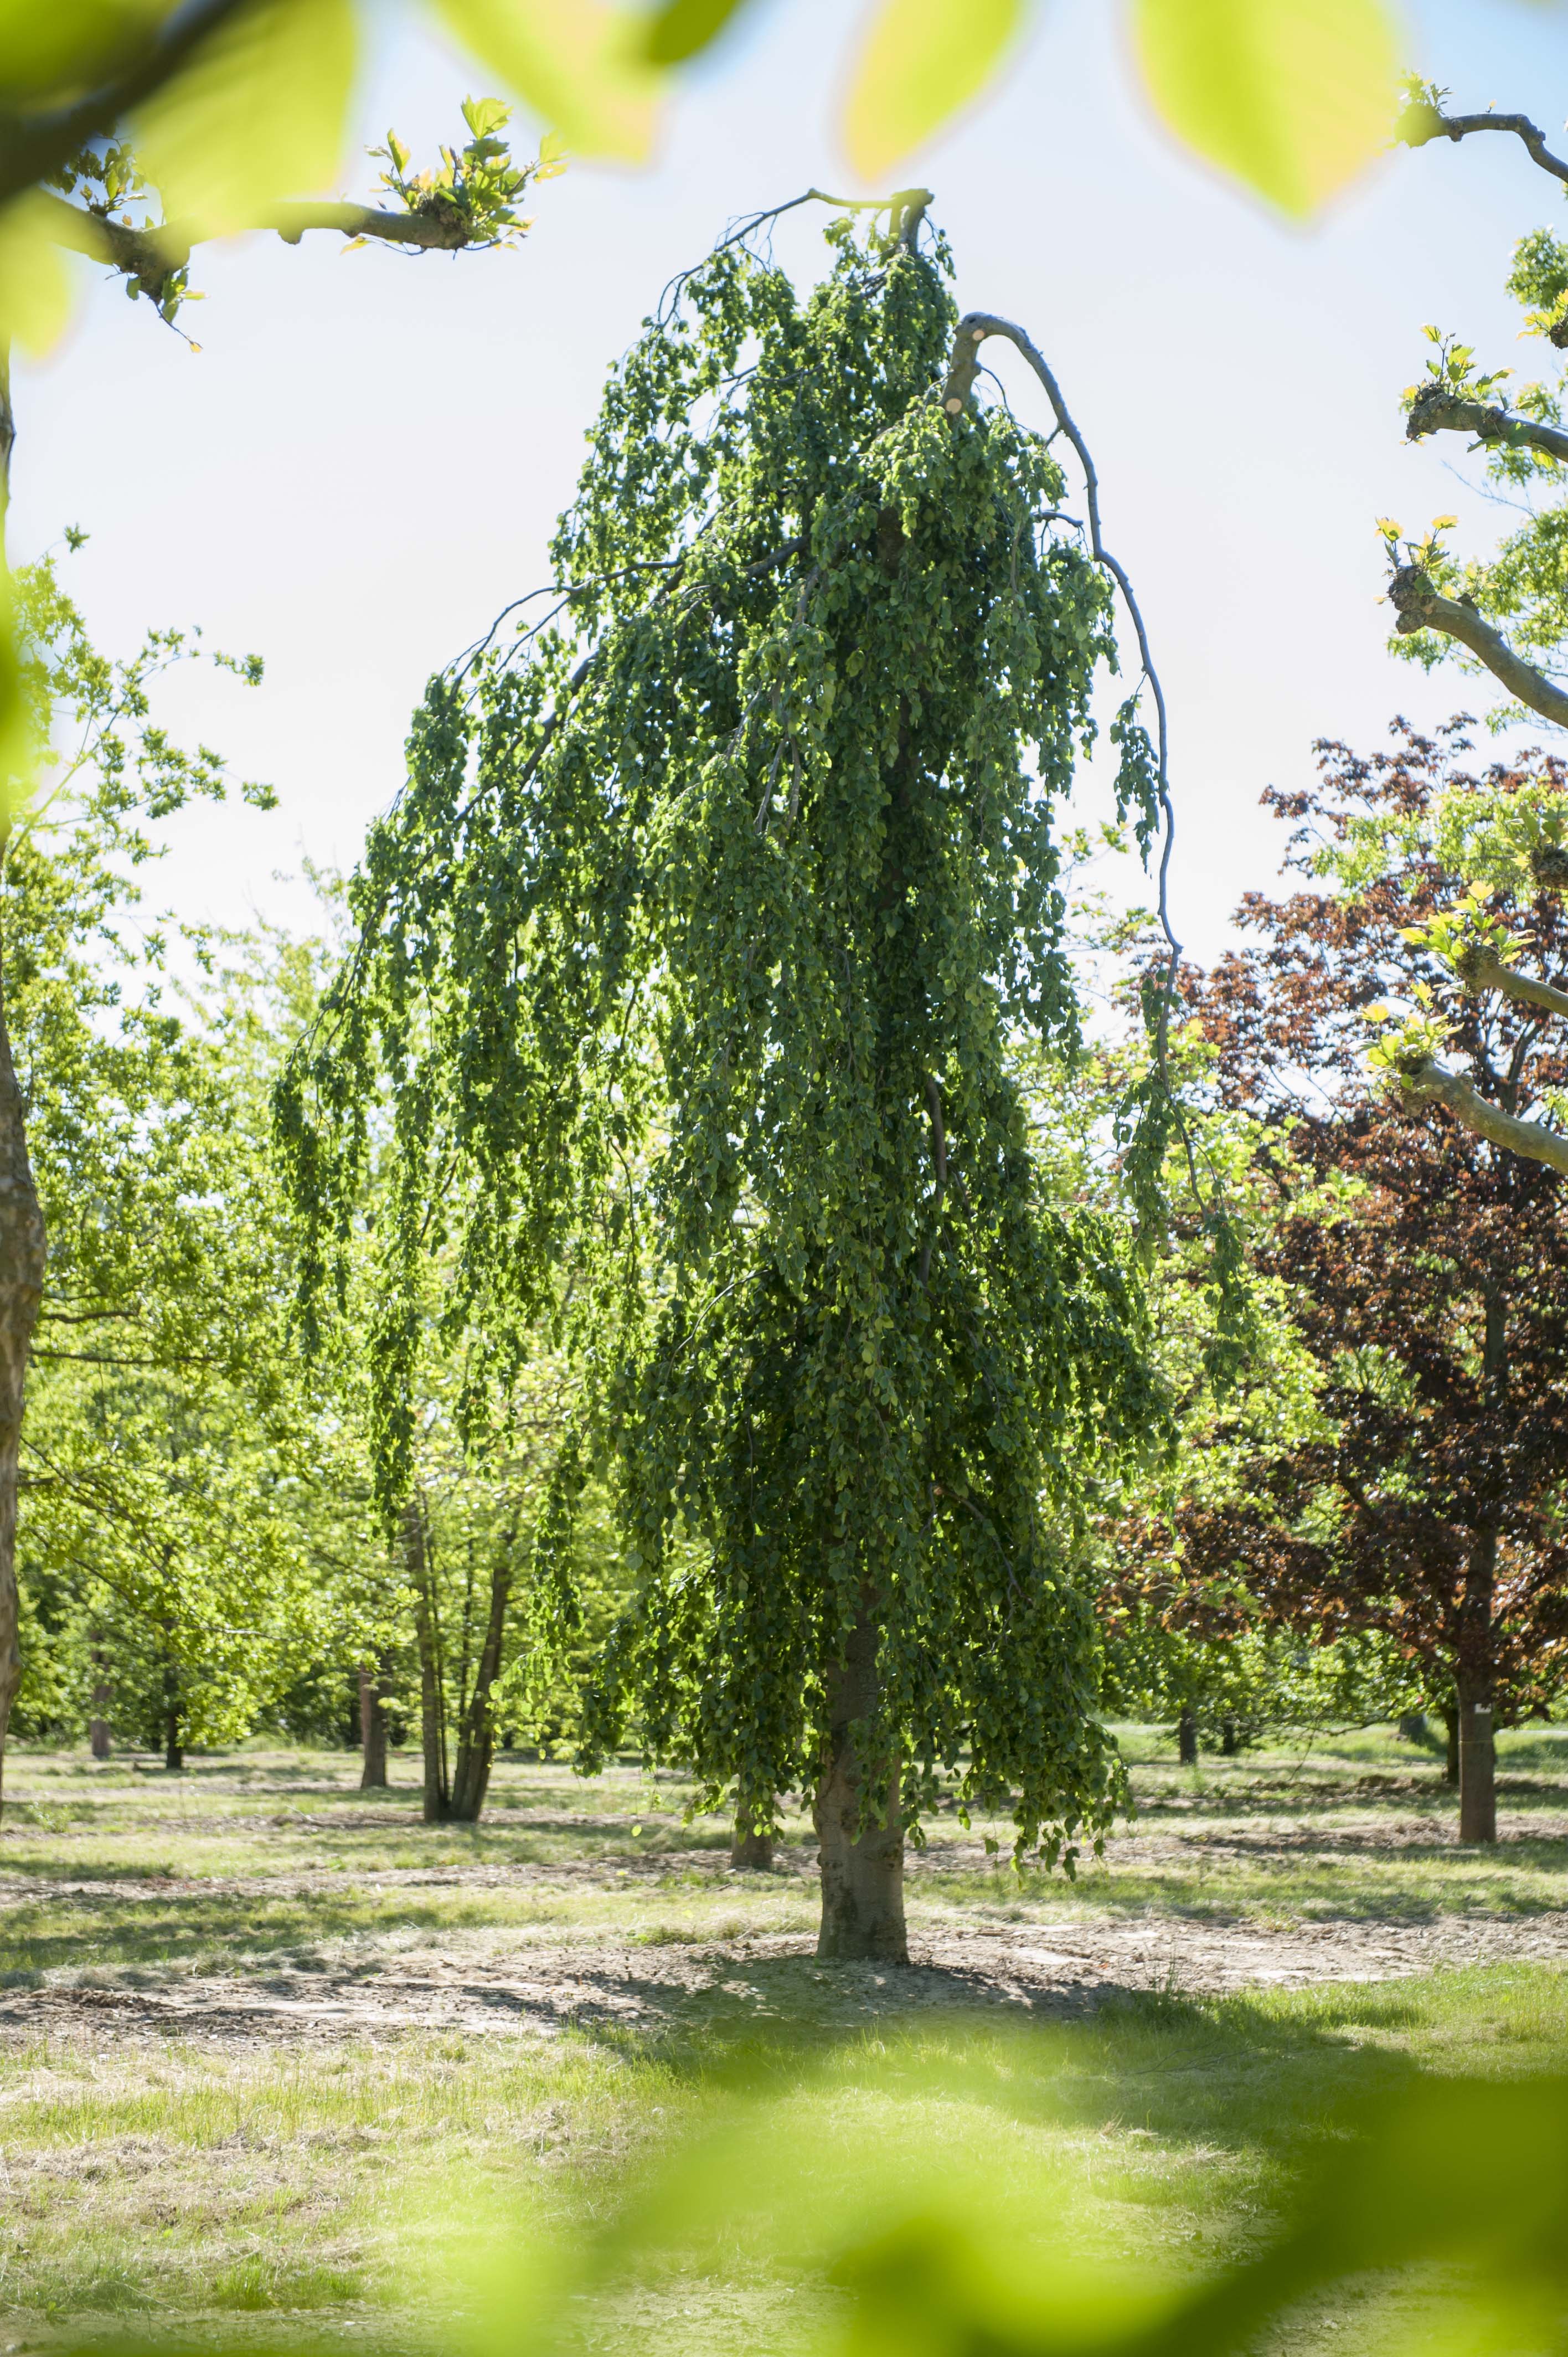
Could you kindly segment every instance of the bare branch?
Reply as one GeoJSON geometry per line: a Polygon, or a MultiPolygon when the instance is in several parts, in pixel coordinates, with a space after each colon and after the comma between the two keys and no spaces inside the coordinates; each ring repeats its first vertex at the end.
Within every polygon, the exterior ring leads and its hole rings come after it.
{"type": "Polygon", "coordinates": [[[1490,112],[1457,116],[1445,115],[1437,109],[1418,103],[1406,108],[1396,128],[1396,136],[1413,148],[1444,136],[1455,144],[1466,136],[1482,132],[1500,132],[1517,135],[1539,167],[1568,186],[1568,164],[1552,155],[1539,128],[1522,114],[1490,112]]]}
{"type": "Polygon", "coordinates": [[[1414,1071],[1400,1075],[1401,1092],[1408,1105],[1441,1103],[1463,1127],[1501,1147],[1568,1175],[1568,1137],[1541,1123],[1524,1120],[1505,1113],[1484,1098],[1469,1082],[1429,1060],[1414,1071]]]}
{"type": "MultiPolygon", "coordinates": [[[[306,231],[320,229],[425,251],[458,252],[472,242],[469,223],[458,206],[441,199],[420,211],[384,210],[345,202],[289,202],[267,209],[255,226],[274,230],[288,243],[297,244],[306,231]]],[[[140,229],[45,194],[39,199],[48,209],[50,234],[57,243],[104,264],[153,287],[185,264],[203,233],[192,224],[177,221],[155,229],[140,229]]]]}
{"type": "Polygon", "coordinates": [[[1420,566],[1408,565],[1398,568],[1390,582],[1389,596],[1398,616],[1397,631],[1408,635],[1430,628],[1466,645],[1520,703],[1557,726],[1568,726],[1568,694],[1542,672],[1515,653],[1504,638],[1486,622],[1473,605],[1442,596],[1420,566]]]}
{"type": "Polygon", "coordinates": [[[1483,444],[1532,448],[1555,460],[1568,460],[1568,432],[1548,424],[1514,415],[1501,406],[1463,400],[1435,382],[1423,386],[1411,404],[1406,431],[1408,439],[1418,440],[1435,431],[1453,430],[1471,434],[1483,444]]]}
{"type": "Polygon", "coordinates": [[[1466,988],[1474,992],[1498,991],[1511,1000],[1568,1017],[1568,992],[1502,963],[1492,952],[1478,948],[1456,961],[1455,971],[1466,988]]]}

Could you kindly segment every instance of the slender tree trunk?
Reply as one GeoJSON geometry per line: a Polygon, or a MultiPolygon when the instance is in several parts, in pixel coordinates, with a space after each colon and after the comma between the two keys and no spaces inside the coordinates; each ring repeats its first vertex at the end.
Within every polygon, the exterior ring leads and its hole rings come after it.
{"type": "Polygon", "coordinates": [[[1197,1724],[1196,1715],[1191,1709],[1185,1709],[1179,1714],[1177,1727],[1178,1761],[1185,1765],[1197,1764],[1199,1755],[1197,1724]]]}
{"type": "Polygon", "coordinates": [[[821,1846],[822,1917],[817,1953],[822,1959],[908,1962],[903,1896],[903,1837],[900,1794],[901,1762],[896,1758],[887,1763],[886,1822],[878,1824],[868,1809],[862,1823],[861,1798],[867,1777],[854,1749],[854,1727],[871,1719],[876,1708],[878,1635],[871,1596],[863,1592],[860,1612],[847,1638],[843,1658],[829,1675],[830,1724],[822,1774],[815,1799],[814,1820],[821,1846]]]}
{"type": "Polygon", "coordinates": [[[184,1764],[180,1706],[180,1688],[177,1664],[171,1655],[165,1660],[163,1674],[163,1689],[165,1739],[165,1768],[167,1772],[182,1772],[184,1764]]]}
{"type": "Polygon", "coordinates": [[[102,1761],[111,1756],[111,1732],[107,1713],[113,1692],[103,1676],[102,1658],[98,1644],[94,1641],[91,1656],[94,1676],[92,1691],[92,1716],[90,1721],[89,1735],[91,1754],[93,1759],[102,1761]]]}
{"type": "Polygon", "coordinates": [[[1240,1751],[1240,1740],[1236,1721],[1227,1718],[1222,1722],[1220,1751],[1223,1757],[1237,1757],[1240,1751]]]}
{"type": "Polygon", "coordinates": [[[1495,1530],[1483,1530],[1477,1538],[1466,1572],[1455,1664],[1458,1745],[1459,1838],[1462,1844],[1493,1844],[1497,1837],[1494,1730],[1493,1609],[1496,1577],[1497,1536],[1495,1530]]]}
{"type": "MultiPolygon", "coordinates": [[[[27,1150],[25,1104],[14,1065],[5,1007],[4,977],[5,943],[0,939],[0,1800],[3,1796],[4,1755],[10,1715],[20,1680],[19,1609],[16,1559],[18,1463],[27,1361],[41,1299],[46,1258],[45,1228],[27,1150]]],[[[0,339],[0,570],[5,566],[4,534],[15,434],[7,344],[0,339]]],[[[10,812],[0,803],[0,864],[9,832],[10,812]]]]}
{"type": "Polygon", "coordinates": [[[492,1565],[487,1624],[460,1727],[450,1809],[453,1818],[465,1823],[478,1822],[483,1807],[493,1759],[495,1733],[491,1695],[499,1671],[512,1577],[516,1526],[507,1528],[492,1565]]]}
{"type": "Polygon", "coordinates": [[[1459,1713],[1456,1706],[1445,1705],[1442,1712],[1445,1732],[1444,1784],[1457,1790],[1460,1777],[1459,1713]]]}
{"type": "Polygon", "coordinates": [[[774,1846],[771,1835],[757,1833],[748,1828],[743,1829],[737,1819],[733,1837],[730,1862],[731,1869],[764,1872],[771,1870],[774,1861],[774,1846]]]}
{"type": "Polygon", "coordinates": [[[360,1741],[362,1759],[360,1791],[387,1789],[387,1724],[381,1688],[385,1664],[360,1663],[358,1668],[360,1741]]]}
{"type": "Polygon", "coordinates": [[[421,1727],[424,1778],[423,1817],[427,1824],[446,1822],[450,1813],[450,1791],[447,1765],[445,1704],[432,1568],[420,1499],[414,1494],[403,1511],[403,1534],[407,1571],[416,1598],[416,1631],[421,1676],[421,1727]]]}

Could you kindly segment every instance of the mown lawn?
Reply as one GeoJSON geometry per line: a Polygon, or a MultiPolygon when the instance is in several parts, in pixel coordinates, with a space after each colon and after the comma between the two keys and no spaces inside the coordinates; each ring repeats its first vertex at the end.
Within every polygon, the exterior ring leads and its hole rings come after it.
{"type": "MultiPolygon", "coordinates": [[[[901,2016],[894,1986],[864,2023],[724,2004],[725,1955],[674,2023],[567,2022],[553,2032],[363,2029],[282,2036],[244,2020],[166,2033],[115,2014],[127,1992],[167,1993],[212,1976],[243,1991],[325,1972],[396,1976],[400,1959],[685,1939],[714,1943],[810,1932],[813,1913],[805,1827],[774,1878],[731,1876],[723,1824],[682,1825],[682,1789],[628,1769],[585,1785],[555,1768],[503,1761],[492,1815],[478,1831],[419,1827],[407,1789],[362,1797],[348,1758],[253,1750],[194,1762],[188,1774],[22,1753],[12,1760],[0,1854],[0,2001],[75,1997],[70,2018],[0,2036],[0,2303],[13,2350],[172,2321],[216,2347],[292,2331],[424,2348],[495,2307],[483,2267],[543,2236],[584,2233],[649,2202],[636,2252],[611,2253],[570,2306],[572,2346],[793,2352],[838,2313],[824,2255],[899,2172],[936,2169],[946,2189],[984,2183],[992,2224],[1019,2249],[1036,2240],[1134,2287],[1246,2249],[1295,2177],[1341,2135],[1345,2106],[1391,2098],[1416,2074],[1568,2068],[1568,1979],[1553,1957],[1378,1981],[1212,1995],[1110,1989],[1058,2019],[955,2005],[901,2016]],[[678,2196],[649,2191],[672,2166],[687,2171],[678,2196]]],[[[1128,1731],[1141,1814],[1074,1887],[996,1865],[945,1815],[912,1878],[911,1919],[1000,1930],[1094,1916],[1236,1924],[1540,1921],[1568,1906],[1568,1730],[1505,1738],[1505,1839],[1494,1856],[1458,1850],[1435,1763],[1383,1736],[1181,1771],[1148,1732],[1128,1731]]],[[[1290,2346],[1345,2349],[1344,2317],[1320,2316],[1290,2346]]],[[[1356,2346],[1378,2344],[1380,2290],[1365,2292],[1356,2346]]],[[[1393,2299],[1406,2338],[1424,2310],[1393,2299]]]]}

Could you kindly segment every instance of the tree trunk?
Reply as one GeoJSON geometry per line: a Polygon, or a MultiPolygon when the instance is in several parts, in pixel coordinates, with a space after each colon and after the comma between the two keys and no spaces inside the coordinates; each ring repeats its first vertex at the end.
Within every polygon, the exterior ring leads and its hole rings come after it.
{"type": "Polygon", "coordinates": [[[1402,1716],[1398,1720],[1397,1731],[1399,1739],[1413,1745],[1423,1745],[1427,1735],[1427,1722],[1424,1713],[1412,1713],[1402,1716]]]}
{"type": "Polygon", "coordinates": [[[1497,1537],[1495,1530],[1483,1530],[1477,1539],[1466,1575],[1456,1660],[1456,1696],[1458,1707],[1459,1835],[1460,1843],[1489,1845],[1497,1840],[1494,1727],[1493,1614],[1496,1579],[1497,1537]]]}
{"type": "Polygon", "coordinates": [[[499,1672],[512,1574],[512,1555],[517,1532],[514,1524],[506,1529],[492,1566],[486,1631],[460,1726],[449,1814],[458,1822],[478,1822],[485,1801],[493,1758],[495,1733],[491,1695],[499,1672]]]}
{"type": "Polygon", "coordinates": [[[774,1861],[774,1845],[771,1834],[759,1834],[748,1828],[744,1828],[737,1818],[733,1838],[730,1862],[731,1869],[761,1872],[771,1871],[774,1861]]]}
{"type": "Polygon", "coordinates": [[[821,1846],[822,1920],[816,1953],[826,1960],[908,1962],[903,1897],[903,1839],[900,1796],[901,1761],[882,1762],[887,1768],[886,1822],[877,1824],[868,1810],[862,1823],[861,1796],[867,1778],[854,1749],[854,1729],[870,1720],[876,1707],[878,1634],[870,1595],[863,1592],[860,1611],[847,1639],[843,1658],[829,1674],[829,1728],[823,1769],[812,1812],[821,1846]]]}
{"type": "Polygon", "coordinates": [[[1460,1777],[1459,1714],[1456,1706],[1444,1705],[1442,1714],[1445,1728],[1444,1783],[1451,1788],[1458,1788],[1460,1777]]]}
{"type": "Polygon", "coordinates": [[[1237,1757],[1240,1752],[1240,1740],[1236,1721],[1227,1718],[1222,1722],[1220,1749],[1222,1757],[1237,1757]]]}
{"type": "MultiPolygon", "coordinates": [[[[44,1222],[27,1152],[25,1103],[13,1062],[4,999],[4,943],[0,941],[0,1801],[3,1797],[4,1753],[10,1715],[20,1680],[19,1606],[16,1565],[18,1463],[28,1353],[41,1298],[47,1253],[44,1222]]],[[[9,393],[8,352],[0,344],[0,534],[3,528],[14,427],[9,393]]],[[[4,854],[9,815],[0,808],[0,858],[4,854]]]]}
{"type": "Polygon", "coordinates": [[[381,1688],[385,1664],[371,1665],[361,1662],[359,1665],[360,1732],[362,1759],[360,1791],[387,1789],[387,1725],[381,1688]]]}
{"type": "Polygon", "coordinates": [[[180,1686],[177,1663],[170,1655],[166,1658],[163,1674],[163,1690],[165,1740],[165,1768],[167,1772],[182,1772],[184,1765],[180,1706],[180,1686]]]}
{"type": "Polygon", "coordinates": [[[1493,1845],[1497,1838],[1494,1729],[1490,1682],[1462,1674],[1459,1689],[1458,1732],[1459,1839],[1462,1844],[1493,1845]]]}
{"type": "Polygon", "coordinates": [[[1180,1713],[1177,1725],[1178,1760],[1182,1765],[1196,1765],[1199,1756],[1197,1724],[1195,1713],[1188,1708],[1180,1713]]]}
{"type": "Polygon", "coordinates": [[[423,1818],[426,1824],[445,1823],[449,1816],[451,1801],[447,1762],[445,1703],[432,1569],[420,1500],[414,1495],[403,1511],[403,1534],[407,1569],[416,1603],[416,1631],[421,1676],[421,1725],[423,1764],[423,1818]]]}
{"type": "Polygon", "coordinates": [[[91,1643],[90,1655],[93,1674],[89,1737],[91,1756],[97,1760],[106,1760],[111,1755],[111,1731],[107,1714],[113,1692],[103,1674],[103,1660],[96,1636],[91,1643]]]}

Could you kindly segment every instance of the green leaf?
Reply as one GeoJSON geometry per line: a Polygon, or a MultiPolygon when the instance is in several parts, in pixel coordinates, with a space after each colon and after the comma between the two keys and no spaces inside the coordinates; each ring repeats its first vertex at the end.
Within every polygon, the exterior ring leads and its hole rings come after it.
{"type": "Polygon", "coordinates": [[[0,211],[0,333],[36,357],[48,351],[67,325],[71,303],[71,285],[66,264],[51,238],[47,200],[29,192],[0,211]]]}
{"type": "Polygon", "coordinates": [[[32,99],[88,87],[144,40],[161,20],[175,12],[166,0],[70,0],[42,7],[37,0],[0,0],[0,92],[11,99],[32,99]]]}
{"type": "Polygon", "coordinates": [[[280,198],[310,193],[330,184],[339,168],[356,58],[356,27],[352,0],[259,0],[201,46],[184,72],[156,95],[138,118],[137,146],[148,178],[162,192],[167,220],[196,222],[206,235],[237,231],[254,225],[280,198]]]}
{"type": "Polygon", "coordinates": [[[709,47],[744,4],[744,0],[670,0],[649,19],[641,51],[650,62],[663,67],[681,63],[709,47]]]}
{"type": "Polygon", "coordinates": [[[512,110],[505,102],[494,97],[475,98],[469,97],[462,102],[461,112],[469,130],[477,140],[484,140],[500,130],[509,120],[512,110]]]}
{"type": "Polygon", "coordinates": [[[861,50],[843,113],[843,135],[851,165],[865,179],[875,181],[947,124],[992,79],[1023,20],[1023,0],[884,0],[861,50]]]}
{"type": "Polygon", "coordinates": [[[438,13],[482,62],[518,92],[537,114],[556,126],[566,144],[580,153],[641,162],[650,150],[660,77],[639,52],[642,18],[596,0],[435,0],[438,13]]]}
{"type": "Polygon", "coordinates": [[[1161,118],[1185,144],[1294,219],[1307,219],[1354,179],[1390,142],[1399,104],[1396,29],[1381,0],[1133,0],[1135,50],[1150,96],[1161,118]]]}

